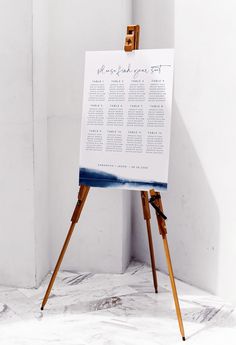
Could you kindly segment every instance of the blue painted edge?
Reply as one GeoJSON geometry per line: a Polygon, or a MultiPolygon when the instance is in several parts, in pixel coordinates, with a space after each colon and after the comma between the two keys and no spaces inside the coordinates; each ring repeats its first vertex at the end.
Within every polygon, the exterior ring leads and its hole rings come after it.
{"type": "Polygon", "coordinates": [[[169,184],[155,181],[142,181],[129,179],[125,179],[112,174],[100,171],[93,169],[84,168],[80,168],[79,175],[79,185],[85,185],[94,187],[109,188],[115,188],[141,190],[155,189],[156,190],[167,190],[167,185],[169,184]]]}

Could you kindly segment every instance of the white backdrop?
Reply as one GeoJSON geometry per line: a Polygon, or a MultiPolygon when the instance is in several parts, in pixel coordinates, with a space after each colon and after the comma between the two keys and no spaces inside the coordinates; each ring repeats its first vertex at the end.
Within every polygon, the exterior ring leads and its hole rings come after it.
{"type": "MultiPolygon", "coordinates": [[[[98,1],[90,0],[85,1],[49,0],[49,70],[48,127],[49,184],[49,226],[51,238],[51,245],[52,265],[54,265],[66,235],[70,219],[77,197],[79,173],[79,159],[80,129],[82,106],[83,76],[84,66],[84,54],[86,50],[101,50],[122,49],[127,25],[131,19],[131,2],[124,0],[114,1],[106,0],[98,1]]],[[[98,189],[92,188],[90,192],[78,226],[77,227],[62,265],[64,269],[97,271],[106,272],[123,272],[129,262],[130,254],[130,228],[129,192],[98,189]]]]}
{"type": "MultiPolygon", "coordinates": [[[[236,280],[232,274],[232,266],[236,260],[235,243],[235,213],[236,185],[235,140],[234,129],[236,124],[235,115],[235,40],[236,24],[234,18],[235,2],[184,0],[177,1],[169,0],[101,1],[51,0],[47,2],[36,0],[0,0],[1,15],[0,66],[1,71],[0,88],[0,208],[0,283],[22,286],[36,286],[55,261],[66,233],[77,190],[81,100],[83,80],[83,55],[85,49],[119,49],[123,47],[126,26],[131,20],[141,25],[140,48],[168,48],[175,45],[176,53],[175,85],[172,130],[169,191],[163,198],[168,219],[169,237],[175,273],[181,279],[227,297],[235,301],[236,280]],[[49,51],[47,55],[47,40],[49,51]]],[[[121,272],[125,267],[131,254],[138,259],[149,262],[149,257],[146,230],[143,222],[139,195],[132,195],[132,252],[130,251],[129,192],[95,190],[82,217],[80,231],[76,230],[62,268],[121,272]]],[[[157,267],[165,271],[165,264],[160,236],[152,223],[157,255],[157,267]]]]}
{"type": "Polygon", "coordinates": [[[0,0],[0,167],[0,284],[23,286],[36,286],[48,270],[49,264],[49,237],[47,225],[47,104],[46,100],[47,90],[47,10],[46,1],[30,0],[0,0]],[[34,11],[34,21],[32,16],[34,11]]]}
{"type": "MultiPolygon", "coordinates": [[[[0,165],[0,284],[19,286],[36,286],[54,265],[67,232],[72,212],[77,199],[81,100],[83,83],[84,50],[105,49],[118,49],[123,48],[126,26],[131,20],[131,1],[119,0],[114,3],[107,0],[98,1],[28,0],[0,0],[0,165]]],[[[130,229],[129,194],[122,191],[99,191],[93,190],[90,195],[79,227],[75,232],[62,268],[88,270],[122,272],[127,265],[130,258],[130,229]]]]}
{"type": "MultiPolygon", "coordinates": [[[[236,8],[235,2],[187,0],[171,1],[150,1],[138,0],[136,4],[136,20],[142,27],[141,46],[145,48],[175,46],[176,51],[175,66],[175,81],[170,162],[169,191],[163,197],[168,220],[169,236],[175,274],[181,279],[230,299],[236,303],[236,279],[232,272],[232,268],[236,260],[235,244],[236,240],[235,226],[236,216],[234,209],[236,202],[236,176],[235,147],[236,106],[235,97],[236,71],[235,67],[236,53],[235,42],[236,24],[234,16],[236,8]]],[[[138,259],[149,262],[149,256],[144,238],[146,237],[141,218],[134,208],[140,200],[133,199],[133,252],[138,259]]],[[[157,266],[162,270],[166,270],[165,262],[159,234],[155,234],[157,258],[157,266]]]]}

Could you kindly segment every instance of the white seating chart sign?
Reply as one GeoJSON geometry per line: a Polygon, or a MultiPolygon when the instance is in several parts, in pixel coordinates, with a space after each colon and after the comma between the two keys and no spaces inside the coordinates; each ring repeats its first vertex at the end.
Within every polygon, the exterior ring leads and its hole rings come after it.
{"type": "Polygon", "coordinates": [[[79,184],[97,187],[137,190],[146,190],[153,189],[161,191],[167,189],[168,180],[169,151],[173,78],[173,69],[174,51],[170,49],[150,49],[146,50],[135,50],[128,53],[124,51],[102,51],[86,52],[82,119],[80,151],[80,171],[79,184]]]}

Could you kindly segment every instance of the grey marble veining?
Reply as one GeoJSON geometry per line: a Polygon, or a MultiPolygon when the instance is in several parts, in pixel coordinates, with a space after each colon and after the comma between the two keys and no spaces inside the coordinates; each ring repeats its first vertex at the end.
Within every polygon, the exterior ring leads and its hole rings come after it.
{"type": "MultiPolygon", "coordinates": [[[[108,345],[168,345],[182,343],[180,335],[168,276],[158,271],[158,294],[154,293],[151,271],[150,267],[136,261],[132,261],[124,274],[93,274],[89,272],[79,273],[64,271],[59,272],[52,292],[44,311],[40,310],[41,302],[50,278],[49,274],[38,289],[19,289],[0,287],[0,345],[30,344],[39,345],[45,344],[108,345]]],[[[187,343],[203,345],[211,343],[232,345],[236,345],[236,312],[234,307],[217,297],[182,282],[176,281],[184,323],[187,343]]]]}

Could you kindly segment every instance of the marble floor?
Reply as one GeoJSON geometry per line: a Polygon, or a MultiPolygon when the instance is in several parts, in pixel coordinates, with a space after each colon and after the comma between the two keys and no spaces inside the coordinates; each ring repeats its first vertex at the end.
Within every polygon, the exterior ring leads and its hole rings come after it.
{"type": "MultiPolygon", "coordinates": [[[[75,273],[64,271],[59,273],[50,298],[43,312],[40,309],[41,301],[50,277],[48,276],[38,289],[21,289],[0,287],[0,345],[40,345],[44,344],[83,345],[165,345],[183,343],[179,331],[168,276],[158,271],[159,291],[158,295],[154,293],[151,270],[148,266],[133,260],[124,274],[105,274],[75,273]]],[[[176,281],[180,300],[186,336],[186,343],[193,344],[236,345],[236,309],[219,298],[182,282],[176,281]]]]}

